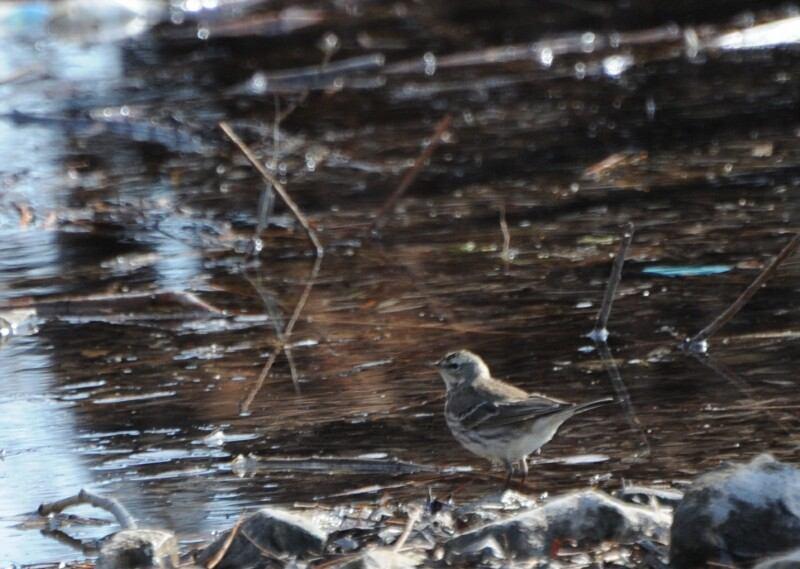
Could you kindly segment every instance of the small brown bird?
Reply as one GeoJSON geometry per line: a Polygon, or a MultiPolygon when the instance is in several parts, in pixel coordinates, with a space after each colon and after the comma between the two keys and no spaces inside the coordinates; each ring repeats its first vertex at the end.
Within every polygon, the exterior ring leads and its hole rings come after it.
{"type": "Polygon", "coordinates": [[[479,356],[465,349],[448,354],[435,364],[446,385],[445,417],[452,434],[461,445],[475,454],[495,462],[501,462],[507,471],[506,488],[510,484],[516,463],[520,463],[523,483],[528,474],[527,457],[551,440],[561,425],[572,416],[613,402],[614,398],[605,398],[581,404],[573,404],[536,394],[530,394],[518,388],[492,377],[488,367],[479,356]]]}

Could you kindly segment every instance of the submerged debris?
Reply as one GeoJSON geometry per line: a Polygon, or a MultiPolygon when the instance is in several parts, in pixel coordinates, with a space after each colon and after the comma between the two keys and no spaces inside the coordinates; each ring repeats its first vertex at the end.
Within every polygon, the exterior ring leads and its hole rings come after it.
{"type": "Polygon", "coordinates": [[[101,545],[96,565],[98,569],[144,569],[155,568],[172,569],[178,566],[178,549],[176,537],[170,532],[158,529],[142,529],[137,527],[137,523],[124,506],[115,499],[101,496],[82,489],[78,494],[55,502],[40,505],[38,509],[39,515],[46,516],[59,513],[66,508],[82,504],[89,504],[107,511],[115,517],[122,529],[101,545]]]}
{"type": "Polygon", "coordinates": [[[255,566],[264,560],[279,560],[285,557],[302,558],[321,553],[328,535],[306,518],[279,508],[265,507],[236,524],[231,530],[223,533],[210,545],[202,550],[197,556],[198,562],[210,569],[233,569],[255,566]]]}

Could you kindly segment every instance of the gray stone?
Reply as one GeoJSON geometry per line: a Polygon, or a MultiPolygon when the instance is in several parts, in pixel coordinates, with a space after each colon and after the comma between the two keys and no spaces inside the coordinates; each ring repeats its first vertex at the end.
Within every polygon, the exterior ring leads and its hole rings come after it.
{"type": "Polygon", "coordinates": [[[677,569],[689,569],[706,566],[708,561],[729,563],[750,562],[800,546],[800,471],[793,466],[777,461],[769,455],[761,455],[745,465],[727,465],[699,477],[693,483],[676,509],[671,532],[671,565],[677,569]]]}
{"type": "Polygon", "coordinates": [[[753,569],[796,569],[800,568],[800,548],[787,553],[768,558],[763,560],[753,567],[753,569]]]}
{"type": "MultiPolygon", "coordinates": [[[[244,520],[239,526],[233,539],[223,557],[217,565],[215,569],[240,569],[257,566],[270,558],[296,557],[302,558],[321,553],[324,547],[327,537],[326,533],[304,517],[279,508],[264,507],[244,520]]],[[[222,534],[198,555],[199,564],[205,565],[225,544],[232,529],[222,534]]]]}
{"type": "Polygon", "coordinates": [[[168,531],[149,529],[126,529],[118,532],[102,546],[96,565],[97,569],[121,569],[156,568],[171,569],[177,567],[179,562],[177,542],[174,535],[168,531]]]}
{"type": "Polygon", "coordinates": [[[466,557],[495,557],[525,559],[537,558],[547,554],[554,540],[573,540],[582,545],[590,545],[609,540],[620,542],[634,542],[644,536],[653,536],[657,539],[666,540],[671,517],[669,512],[624,503],[601,492],[589,490],[571,493],[553,499],[542,506],[500,521],[488,524],[449,540],[445,545],[446,556],[451,560],[466,557]]]}

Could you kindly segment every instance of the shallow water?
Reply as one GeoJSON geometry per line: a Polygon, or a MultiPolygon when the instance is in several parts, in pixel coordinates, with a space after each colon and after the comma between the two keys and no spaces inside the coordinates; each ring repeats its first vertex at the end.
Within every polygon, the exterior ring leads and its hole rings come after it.
{"type": "MultiPolygon", "coordinates": [[[[534,461],[529,492],[552,493],[589,484],[681,484],[723,460],[745,460],[764,450],[793,461],[799,443],[795,364],[799,338],[798,262],[791,260],[711,342],[712,366],[675,350],[679,341],[706,325],[737,296],[797,230],[800,149],[796,122],[798,49],[793,43],[754,50],[690,50],[689,25],[709,43],[731,29],[750,27],[746,2],[635,10],[601,2],[554,2],[532,11],[526,2],[500,9],[478,2],[417,6],[379,3],[326,4],[319,23],[278,36],[192,40],[165,23],[134,38],[94,44],[56,37],[33,46],[31,38],[15,38],[0,54],[0,80],[20,69],[33,69],[29,77],[0,85],[1,110],[58,116],[119,111],[196,135],[204,142],[200,152],[186,152],[166,130],[74,129],[62,122],[20,123],[0,118],[0,307],[37,310],[0,348],[0,564],[78,560],[83,554],[41,534],[29,515],[39,504],[89,488],[122,500],[141,521],[175,530],[188,543],[231,525],[241,512],[266,504],[330,503],[435,494],[465,499],[500,484],[484,462],[456,446],[441,417],[443,386],[427,364],[452,348],[467,347],[483,355],[497,376],[556,397],[581,401],[616,393],[597,352],[588,340],[623,223],[633,221],[637,229],[610,322],[610,346],[636,416],[613,406],[576,418],[534,461]],[[318,232],[326,251],[322,267],[291,340],[300,389],[295,389],[283,354],[246,414],[241,408],[276,340],[275,321],[286,324],[309,276],[314,256],[302,229],[280,203],[263,234],[259,258],[247,258],[263,186],[258,175],[215,125],[226,119],[270,165],[274,160],[274,96],[241,94],[251,74],[320,65],[319,39],[333,31],[342,44],[333,61],[381,52],[385,68],[360,70],[323,89],[280,94],[281,109],[303,102],[280,126],[278,172],[318,232]],[[446,113],[454,120],[445,139],[376,237],[367,228],[446,113]],[[475,64],[474,50],[495,46],[530,46],[502,51],[506,60],[475,64]],[[233,459],[250,452],[266,460],[255,473],[233,459]],[[310,457],[362,459],[343,463],[278,461],[310,457]],[[500,211],[505,211],[510,240],[504,255],[500,211]]],[[[71,528],[79,536],[98,537],[113,525],[71,528]]],[[[787,17],[778,11],[754,13],[757,22],[787,17]]]]}

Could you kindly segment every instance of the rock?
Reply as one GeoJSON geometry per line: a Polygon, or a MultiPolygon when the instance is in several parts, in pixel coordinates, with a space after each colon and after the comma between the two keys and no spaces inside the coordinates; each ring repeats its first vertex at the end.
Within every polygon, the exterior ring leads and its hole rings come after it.
{"type": "Polygon", "coordinates": [[[769,455],[761,455],[745,465],[728,465],[698,477],[688,490],[676,510],[671,530],[671,565],[677,569],[689,569],[706,566],[707,561],[728,563],[749,562],[800,546],[800,471],[793,466],[777,461],[769,455]]]}
{"type": "Polygon", "coordinates": [[[753,567],[753,569],[797,569],[800,565],[800,549],[796,549],[788,553],[768,558],[763,560],[753,567]]]}
{"type": "Polygon", "coordinates": [[[568,494],[554,499],[542,506],[500,521],[488,524],[449,540],[445,545],[445,554],[449,559],[489,555],[493,557],[527,559],[546,555],[555,540],[571,540],[587,545],[609,540],[620,542],[634,542],[646,535],[661,539],[666,539],[671,517],[668,512],[627,504],[598,491],[588,490],[568,494]]]}
{"type": "Polygon", "coordinates": [[[149,529],[126,529],[118,532],[102,546],[96,565],[97,569],[113,569],[158,568],[169,569],[177,567],[179,563],[177,541],[174,535],[168,531],[149,529]]]}
{"type": "Polygon", "coordinates": [[[37,332],[35,320],[37,313],[36,309],[26,309],[18,309],[0,310],[0,343],[11,336],[20,334],[33,334],[37,332]]]}
{"type": "MultiPolygon", "coordinates": [[[[265,557],[297,557],[302,558],[322,552],[328,535],[304,517],[279,508],[264,507],[244,520],[236,530],[236,534],[222,559],[217,565],[216,569],[238,569],[257,566],[264,561],[265,557]]],[[[222,548],[232,530],[228,530],[222,534],[198,555],[198,562],[204,566],[222,548]]]]}

